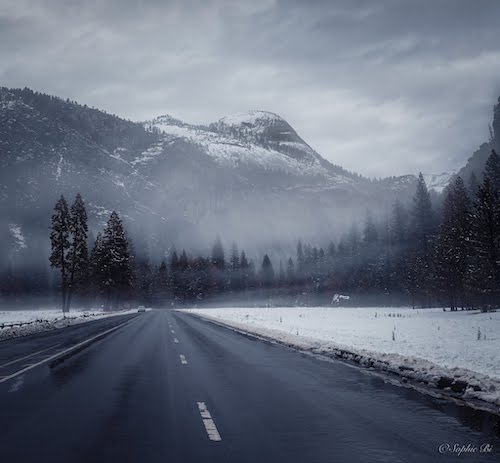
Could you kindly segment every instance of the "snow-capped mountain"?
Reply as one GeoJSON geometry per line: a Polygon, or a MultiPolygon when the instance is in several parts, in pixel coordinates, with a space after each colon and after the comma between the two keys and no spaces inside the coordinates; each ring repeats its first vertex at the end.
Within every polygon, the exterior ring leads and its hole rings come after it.
{"type": "Polygon", "coordinates": [[[0,205],[2,209],[1,234],[18,249],[30,249],[35,242],[47,242],[46,232],[53,204],[61,193],[70,201],[78,191],[86,201],[93,231],[99,229],[114,209],[124,217],[133,237],[148,237],[148,246],[164,249],[174,243],[180,245],[207,244],[219,233],[229,240],[238,239],[242,245],[264,246],[279,241],[294,241],[299,237],[315,240],[331,237],[355,217],[363,217],[367,209],[376,210],[389,207],[394,198],[407,197],[414,192],[415,176],[392,177],[379,181],[369,180],[330,163],[313,150],[282,117],[270,112],[252,111],[225,118],[206,126],[196,126],[168,116],[161,116],[144,123],[134,123],[86,106],[23,89],[0,88],[0,205]],[[21,233],[26,247],[19,246],[21,233]]]}
{"type": "MultiPolygon", "coordinates": [[[[152,131],[157,128],[164,135],[164,143],[168,143],[180,138],[201,147],[209,157],[223,167],[241,167],[261,169],[299,176],[312,176],[339,183],[344,182],[353,185],[354,177],[344,170],[327,162],[306,143],[284,119],[274,113],[262,111],[250,111],[229,117],[225,117],[207,126],[196,126],[185,123],[168,115],[165,115],[144,123],[147,130],[152,131]]],[[[133,162],[138,164],[147,162],[152,154],[147,152],[133,162]]]]}

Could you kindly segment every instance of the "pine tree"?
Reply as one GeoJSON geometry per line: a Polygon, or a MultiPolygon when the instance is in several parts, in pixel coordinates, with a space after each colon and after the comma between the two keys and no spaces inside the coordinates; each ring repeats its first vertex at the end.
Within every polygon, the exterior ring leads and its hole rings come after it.
{"type": "Polygon", "coordinates": [[[105,266],[105,253],[102,233],[100,231],[96,236],[90,256],[90,282],[93,290],[100,295],[103,295],[106,287],[105,276],[106,271],[105,266]]]}
{"type": "Polygon", "coordinates": [[[156,302],[161,306],[165,304],[168,298],[169,290],[169,278],[167,266],[165,260],[162,260],[156,272],[154,279],[154,294],[156,302]]]}
{"type": "Polygon", "coordinates": [[[295,279],[295,268],[294,263],[292,258],[291,257],[288,259],[287,266],[287,273],[286,277],[289,285],[293,284],[295,279]]]}
{"type": "Polygon", "coordinates": [[[336,255],[336,247],[332,240],[328,246],[327,254],[330,261],[333,261],[336,255]]]}
{"type": "Polygon", "coordinates": [[[279,267],[279,284],[283,286],[286,280],[286,273],[283,264],[282,260],[280,260],[279,267]]]}
{"type": "Polygon", "coordinates": [[[443,216],[435,251],[436,275],[436,281],[438,289],[448,300],[451,309],[455,311],[459,304],[463,308],[466,303],[466,279],[468,263],[468,258],[470,254],[470,236],[471,232],[470,215],[470,203],[467,190],[462,179],[458,176],[454,183],[448,187],[444,203],[443,216]]]}
{"type": "Polygon", "coordinates": [[[493,149],[485,165],[484,176],[490,179],[492,189],[499,193],[500,193],[500,156],[493,149]]]}
{"type": "Polygon", "coordinates": [[[231,270],[235,271],[240,268],[239,267],[239,263],[240,261],[237,244],[233,242],[231,253],[230,262],[231,270]]]}
{"type": "Polygon", "coordinates": [[[230,287],[232,291],[238,291],[240,288],[241,273],[240,268],[240,256],[239,256],[237,244],[234,242],[232,246],[231,255],[229,264],[230,280],[230,287]]]}
{"type": "Polygon", "coordinates": [[[177,268],[178,275],[177,296],[182,303],[188,300],[191,294],[190,277],[190,271],[191,271],[189,259],[184,248],[179,256],[177,268]]]}
{"type": "Polygon", "coordinates": [[[225,290],[227,286],[226,275],[226,266],[224,250],[219,236],[217,236],[216,240],[212,248],[211,258],[212,270],[212,275],[213,291],[216,293],[221,293],[225,290]]]}
{"type": "Polygon", "coordinates": [[[296,271],[300,276],[304,270],[305,264],[305,259],[302,242],[303,241],[299,240],[297,246],[297,253],[296,257],[297,267],[296,271]]]}
{"type": "Polygon", "coordinates": [[[349,252],[352,257],[357,257],[359,253],[360,246],[361,240],[359,231],[356,222],[353,222],[349,230],[347,237],[347,241],[349,252]]]}
{"type": "Polygon", "coordinates": [[[138,299],[141,304],[152,305],[153,297],[154,274],[148,256],[141,255],[143,256],[134,256],[131,276],[132,274],[132,280],[130,285],[133,289],[134,297],[138,299]]]}
{"type": "Polygon", "coordinates": [[[249,265],[248,260],[244,251],[241,252],[240,261],[240,268],[244,269],[248,268],[249,265]]]}
{"type": "Polygon", "coordinates": [[[51,245],[52,251],[49,259],[51,266],[60,270],[61,278],[62,309],[65,313],[67,309],[67,297],[69,265],[68,260],[68,250],[70,247],[70,216],[67,203],[62,195],[55,206],[51,221],[50,234],[51,245]]]}
{"type": "Polygon", "coordinates": [[[225,259],[224,252],[220,237],[218,235],[212,249],[212,253],[211,257],[212,263],[218,270],[223,271],[225,268],[225,259]]]}
{"type": "Polygon", "coordinates": [[[371,214],[367,211],[363,232],[363,244],[366,246],[373,245],[378,239],[378,232],[374,222],[371,214]]]}
{"type": "Polygon", "coordinates": [[[70,234],[70,246],[68,254],[69,279],[68,286],[68,292],[66,306],[66,311],[69,312],[71,303],[72,296],[74,291],[83,288],[88,279],[89,261],[87,240],[88,236],[87,214],[83,200],[80,194],[78,193],[72,206],[71,205],[69,226],[70,234]]]}
{"type": "Polygon", "coordinates": [[[106,302],[105,306],[108,310],[112,302],[114,307],[118,306],[123,292],[130,288],[132,280],[132,271],[130,263],[130,257],[127,237],[122,222],[117,213],[113,211],[107,224],[103,234],[104,262],[104,278],[106,289],[106,302]]]}
{"type": "Polygon", "coordinates": [[[176,251],[174,250],[171,257],[170,262],[170,286],[174,296],[178,301],[181,290],[180,291],[181,278],[179,266],[179,261],[178,256],[176,251]]]}
{"type": "Polygon", "coordinates": [[[388,239],[388,262],[387,266],[389,285],[393,292],[402,295],[405,291],[410,293],[408,284],[412,279],[411,275],[404,274],[408,270],[410,261],[408,248],[409,242],[408,238],[409,232],[409,214],[406,208],[397,200],[393,205],[389,226],[388,239]]]}
{"type": "Polygon", "coordinates": [[[484,180],[478,191],[472,214],[472,228],[471,237],[472,249],[468,274],[469,283],[474,292],[480,297],[482,306],[486,307],[497,304],[500,296],[500,209],[499,204],[500,198],[498,192],[494,189],[489,177],[485,176],[484,180]]]}
{"type": "Polygon", "coordinates": [[[265,253],[263,260],[260,274],[262,286],[267,288],[273,285],[274,279],[274,272],[272,264],[269,256],[265,253]]]}
{"type": "Polygon", "coordinates": [[[414,257],[411,261],[415,267],[412,271],[412,277],[415,283],[415,287],[417,291],[416,295],[420,295],[422,302],[426,305],[430,305],[430,293],[432,277],[431,274],[432,267],[431,256],[432,242],[434,237],[435,219],[429,192],[428,191],[422,173],[420,173],[418,178],[416,192],[413,200],[412,221],[412,233],[415,244],[414,253],[414,257]]]}
{"type": "Polygon", "coordinates": [[[476,175],[474,171],[472,171],[469,177],[468,187],[470,199],[474,200],[475,198],[479,187],[479,183],[476,175]]]}
{"type": "Polygon", "coordinates": [[[422,173],[420,173],[418,179],[416,192],[413,200],[414,204],[413,211],[413,230],[419,245],[422,248],[426,248],[433,233],[435,224],[434,217],[430,195],[427,189],[422,173]]]}
{"type": "Polygon", "coordinates": [[[408,236],[408,213],[407,211],[400,201],[396,201],[393,206],[392,211],[392,215],[390,223],[390,240],[392,244],[398,247],[402,247],[407,240],[408,236]]]}

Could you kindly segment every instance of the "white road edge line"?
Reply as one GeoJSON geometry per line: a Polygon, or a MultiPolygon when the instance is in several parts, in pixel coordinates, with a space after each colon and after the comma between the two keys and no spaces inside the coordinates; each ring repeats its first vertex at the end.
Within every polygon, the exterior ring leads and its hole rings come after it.
{"type": "Polygon", "coordinates": [[[222,439],[213,419],[204,402],[197,402],[197,405],[209,439],[213,441],[221,441],[222,439]]]}
{"type": "Polygon", "coordinates": [[[38,362],[24,368],[8,376],[6,376],[0,379],[0,384],[16,377],[26,372],[39,366],[49,362],[77,348],[82,346],[91,341],[99,337],[118,329],[119,328],[129,322],[129,320],[121,324],[103,332],[98,333],[98,334],[64,350],[59,352],[44,359],[38,362]]]}
{"type": "Polygon", "coordinates": [[[188,364],[186,357],[182,354],[180,354],[180,356],[181,364],[186,365],[188,364]]]}
{"type": "Polygon", "coordinates": [[[13,360],[1,365],[0,364],[0,368],[3,368],[19,362],[26,359],[38,354],[42,353],[57,347],[61,344],[60,343],[44,349],[43,349],[13,360]]]}

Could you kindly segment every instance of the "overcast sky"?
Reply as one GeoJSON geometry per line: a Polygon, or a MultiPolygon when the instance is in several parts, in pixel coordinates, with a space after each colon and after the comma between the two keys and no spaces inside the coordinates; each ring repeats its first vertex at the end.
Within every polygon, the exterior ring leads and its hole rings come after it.
{"type": "Polygon", "coordinates": [[[479,144],[487,140],[493,105],[500,94],[500,0],[379,0],[375,1],[307,0],[0,0],[0,84],[11,87],[28,87],[92,105],[136,121],[167,113],[189,122],[210,122],[229,114],[250,109],[268,110],[282,115],[308,143],[330,161],[366,175],[377,176],[418,172],[435,173],[461,166],[479,144]]]}

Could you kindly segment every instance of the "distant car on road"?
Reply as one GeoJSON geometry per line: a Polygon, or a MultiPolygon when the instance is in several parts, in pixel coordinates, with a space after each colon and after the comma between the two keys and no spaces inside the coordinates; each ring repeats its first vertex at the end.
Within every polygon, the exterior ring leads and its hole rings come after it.
{"type": "Polygon", "coordinates": [[[142,313],[147,311],[146,310],[145,306],[142,305],[138,307],[138,313],[142,313]]]}

